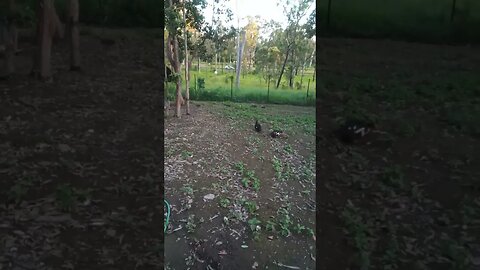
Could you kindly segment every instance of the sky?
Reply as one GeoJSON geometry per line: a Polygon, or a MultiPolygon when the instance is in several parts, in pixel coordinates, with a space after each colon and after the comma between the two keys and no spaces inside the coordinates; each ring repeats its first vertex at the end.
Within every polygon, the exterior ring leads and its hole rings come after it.
{"type": "MultiPolygon", "coordinates": [[[[229,26],[232,25],[237,28],[237,15],[239,15],[241,19],[240,22],[240,27],[246,26],[247,22],[246,16],[253,16],[259,15],[263,20],[267,21],[274,20],[278,22],[283,26],[286,26],[287,22],[286,16],[284,15],[282,6],[277,6],[278,0],[224,0],[229,4],[226,4],[232,11],[234,15],[233,20],[225,25],[229,26]]],[[[205,20],[210,23],[212,18],[212,6],[213,0],[207,0],[208,5],[204,12],[205,20]]],[[[305,22],[312,11],[315,7],[315,0],[301,22],[301,24],[305,22]]]]}

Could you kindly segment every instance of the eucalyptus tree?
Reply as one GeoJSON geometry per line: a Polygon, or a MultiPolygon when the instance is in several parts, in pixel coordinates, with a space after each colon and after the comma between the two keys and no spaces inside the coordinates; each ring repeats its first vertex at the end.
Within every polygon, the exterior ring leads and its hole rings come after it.
{"type": "MultiPolygon", "coordinates": [[[[200,9],[206,7],[206,0],[192,0],[188,1],[172,0],[168,0],[165,4],[165,24],[167,35],[165,50],[166,50],[166,55],[173,69],[176,86],[176,117],[181,118],[181,106],[185,101],[181,92],[181,62],[186,56],[179,45],[179,39],[182,37],[188,40],[188,34],[186,33],[187,25],[192,28],[199,29],[201,26],[204,19],[200,9]],[[185,18],[183,18],[183,14],[185,14],[185,18]]],[[[183,43],[185,49],[188,45],[188,41],[183,43]]]]}
{"type": "Polygon", "coordinates": [[[296,47],[300,40],[306,38],[305,31],[302,31],[302,27],[299,22],[303,19],[311,5],[315,1],[311,0],[302,0],[296,1],[284,0],[280,2],[283,4],[284,14],[286,14],[288,26],[286,28],[284,32],[285,43],[284,50],[284,59],[277,82],[276,87],[277,89],[281,82],[282,77],[289,58],[296,48],[296,47]]]}

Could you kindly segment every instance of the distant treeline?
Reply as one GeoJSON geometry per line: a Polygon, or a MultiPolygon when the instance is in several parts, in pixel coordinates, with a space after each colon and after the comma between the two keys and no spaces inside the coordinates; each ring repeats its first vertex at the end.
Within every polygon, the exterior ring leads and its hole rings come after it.
{"type": "Polygon", "coordinates": [[[320,36],[335,36],[381,38],[399,39],[412,41],[433,42],[455,42],[480,43],[480,0],[474,0],[346,0],[318,0],[317,5],[317,25],[320,36]],[[329,2],[330,1],[330,16],[328,10],[329,2]]]}
{"type": "MultiPolygon", "coordinates": [[[[80,19],[81,23],[93,25],[100,25],[114,27],[160,27],[160,24],[163,19],[162,13],[163,4],[162,0],[80,0],[80,19]]],[[[32,26],[35,22],[35,7],[37,0],[17,0],[19,15],[19,22],[20,26],[32,26]]],[[[65,7],[67,0],[54,0],[57,12],[63,21],[65,7]]]]}

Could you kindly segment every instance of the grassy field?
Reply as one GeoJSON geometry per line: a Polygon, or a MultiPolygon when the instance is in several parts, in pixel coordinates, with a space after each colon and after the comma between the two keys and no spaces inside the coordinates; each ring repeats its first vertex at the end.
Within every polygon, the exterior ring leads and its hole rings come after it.
{"type": "Polygon", "coordinates": [[[322,230],[318,237],[322,243],[318,246],[321,265],[320,269],[478,269],[480,254],[480,173],[480,129],[478,125],[480,121],[480,48],[472,46],[451,46],[362,39],[321,39],[322,49],[319,81],[321,85],[317,108],[320,112],[317,121],[318,150],[317,158],[323,179],[319,184],[318,207],[322,230]],[[366,141],[351,146],[340,144],[331,134],[341,118],[357,116],[374,120],[379,132],[370,134],[366,141]]]}
{"type": "MultiPolygon", "coordinates": [[[[269,88],[265,79],[261,75],[247,74],[241,77],[239,90],[235,89],[235,79],[233,78],[233,90],[232,92],[231,76],[236,76],[234,71],[222,71],[220,68],[215,76],[212,67],[203,64],[199,72],[195,70],[191,72],[190,97],[192,100],[213,101],[225,101],[248,102],[267,103],[314,106],[316,93],[316,82],[313,81],[313,69],[307,69],[304,74],[303,80],[300,89],[301,76],[297,76],[295,80],[295,84],[298,88],[290,89],[287,84],[286,79],[283,79],[279,89],[275,89],[276,80],[272,79],[269,88]],[[195,82],[195,78],[203,78],[205,82],[205,89],[199,89],[199,84],[195,82]]],[[[174,100],[175,92],[174,83],[168,83],[168,96],[170,100],[174,100]]]]}
{"type": "MultiPolygon", "coordinates": [[[[390,0],[365,0],[361,1],[347,0],[332,0],[330,26],[330,34],[335,35],[369,37],[383,37],[430,41],[480,41],[480,2],[475,0],[467,0],[457,1],[455,17],[453,23],[450,20],[452,0],[423,0],[419,1],[411,0],[400,1],[390,0]]],[[[328,0],[318,2],[320,15],[319,28],[325,35],[328,0]]]]}

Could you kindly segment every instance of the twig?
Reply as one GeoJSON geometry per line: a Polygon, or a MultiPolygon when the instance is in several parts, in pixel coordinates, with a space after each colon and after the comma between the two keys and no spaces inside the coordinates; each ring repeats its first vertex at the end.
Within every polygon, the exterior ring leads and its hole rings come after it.
{"type": "Polygon", "coordinates": [[[283,267],[291,269],[300,269],[300,267],[294,266],[285,265],[281,263],[274,262],[275,264],[281,267],[283,267]]]}

